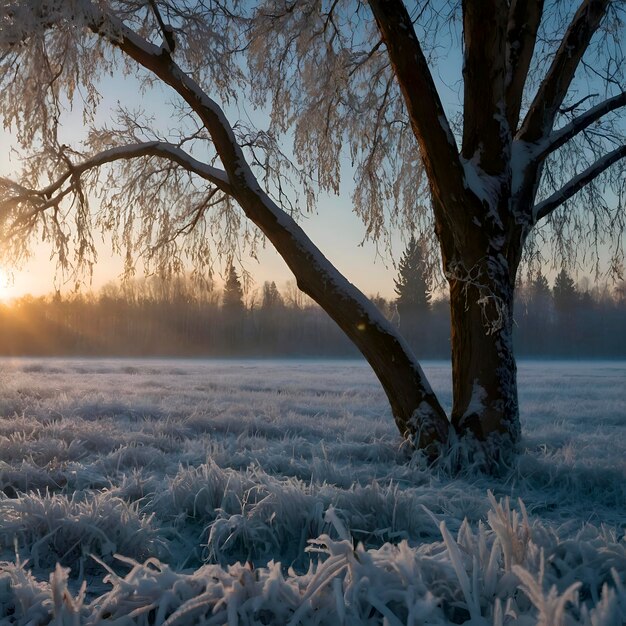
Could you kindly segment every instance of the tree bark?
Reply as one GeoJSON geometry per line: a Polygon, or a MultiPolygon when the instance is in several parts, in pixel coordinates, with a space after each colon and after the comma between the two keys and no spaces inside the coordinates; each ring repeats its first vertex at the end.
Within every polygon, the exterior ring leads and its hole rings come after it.
{"type": "Polygon", "coordinates": [[[509,448],[520,440],[520,431],[515,360],[513,352],[512,332],[513,289],[514,277],[509,276],[502,258],[488,257],[481,262],[482,270],[464,277],[454,272],[449,276],[450,292],[453,394],[452,425],[460,436],[471,432],[478,440],[496,446],[494,451],[502,447],[509,448]]]}

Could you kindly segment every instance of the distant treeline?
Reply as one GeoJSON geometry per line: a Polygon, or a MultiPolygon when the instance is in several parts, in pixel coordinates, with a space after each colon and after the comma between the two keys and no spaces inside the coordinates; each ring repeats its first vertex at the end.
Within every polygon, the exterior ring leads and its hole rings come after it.
{"type": "MultiPolygon", "coordinates": [[[[356,350],[326,314],[291,284],[281,293],[274,283],[267,283],[245,301],[239,281],[234,271],[221,292],[197,285],[185,277],[165,282],[155,279],[142,279],[121,286],[109,285],[97,293],[66,296],[36,297],[27,296],[0,307],[0,355],[162,356],[218,357],[233,356],[248,357],[275,356],[348,357],[357,355],[356,350]]],[[[515,312],[517,353],[521,356],[544,357],[626,357],[626,291],[623,284],[613,289],[577,285],[562,272],[552,289],[543,276],[519,286],[515,312]]],[[[434,299],[416,311],[406,310],[400,315],[395,302],[376,296],[373,300],[392,323],[398,327],[421,358],[447,358],[450,351],[448,302],[434,299]]]]}

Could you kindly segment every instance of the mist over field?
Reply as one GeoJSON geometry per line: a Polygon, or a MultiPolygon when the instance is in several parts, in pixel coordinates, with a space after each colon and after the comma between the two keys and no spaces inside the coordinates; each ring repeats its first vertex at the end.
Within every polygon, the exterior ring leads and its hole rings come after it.
{"type": "MultiPolygon", "coordinates": [[[[497,478],[470,467],[459,475],[449,471],[464,450],[460,446],[433,468],[403,445],[380,386],[364,361],[53,359],[1,359],[0,430],[0,624],[74,624],[457,624],[621,624],[626,618],[626,413],[626,361],[523,362],[518,366],[523,435],[521,454],[497,478]]],[[[451,404],[449,364],[431,361],[424,368],[444,404],[451,404]]]]}

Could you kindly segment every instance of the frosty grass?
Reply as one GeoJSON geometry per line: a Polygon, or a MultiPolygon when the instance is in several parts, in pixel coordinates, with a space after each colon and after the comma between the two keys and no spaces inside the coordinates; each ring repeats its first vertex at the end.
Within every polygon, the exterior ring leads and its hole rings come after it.
{"type": "MultiPolygon", "coordinates": [[[[174,624],[467,624],[622,625],[626,620],[626,362],[521,363],[519,379],[524,437],[522,454],[496,479],[469,468],[460,476],[449,473],[457,449],[435,469],[402,446],[382,391],[365,363],[354,361],[235,361],[2,359],[0,385],[0,625],[174,624]]],[[[435,389],[449,406],[449,365],[433,362],[424,367],[435,389]]]]}

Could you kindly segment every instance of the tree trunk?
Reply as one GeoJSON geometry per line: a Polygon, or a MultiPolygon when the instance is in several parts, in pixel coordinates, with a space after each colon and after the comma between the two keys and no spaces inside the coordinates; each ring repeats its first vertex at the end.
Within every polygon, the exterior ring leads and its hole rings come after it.
{"type": "Polygon", "coordinates": [[[246,214],[263,232],[286,262],[296,278],[298,287],[320,305],[352,341],[369,363],[387,395],[396,424],[401,434],[418,448],[425,449],[430,456],[437,454],[437,444],[447,442],[449,427],[448,419],[411,349],[398,332],[369,299],[351,283],[323,256],[293,219],[280,210],[260,188],[248,183],[242,187],[236,198],[246,214]]]}
{"type": "Polygon", "coordinates": [[[456,431],[461,435],[471,432],[478,440],[508,449],[520,439],[520,432],[515,361],[512,342],[512,322],[514,278],[507,275],[505,262],[500,258],[487,258],[481,263],[483,271],[477,271],[472,277],[450,276],[451,333],[452,353],[453,399],[452,424],[456,431]]]}

